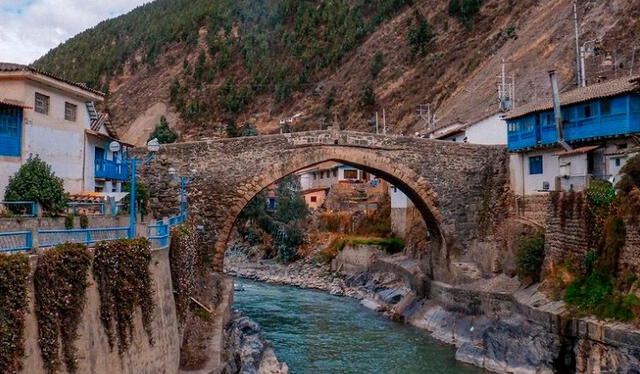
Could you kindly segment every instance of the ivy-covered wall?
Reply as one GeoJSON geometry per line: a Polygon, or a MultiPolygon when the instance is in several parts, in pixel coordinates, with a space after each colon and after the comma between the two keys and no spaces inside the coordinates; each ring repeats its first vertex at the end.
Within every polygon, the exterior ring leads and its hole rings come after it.
{"type": "MultiPolygon", "coordinates": [[[[154,306],[149,328],[153,331],[153,346],[142,322],[142,315],[138,309],[134,314],[133,329],[128,348],[120,354],[118,347],[111,348],[100,315],[101,302],[97,284],[93,270],[89,270],[88,285],[85,296],[85,304],[77,332],[78,338],[74,341],[77,352],[77,373],[110,373],[141,374],[174,373],[178,371],[181,337],[177,321],[169,261],[168,249],[152,250],[149,262],[149,273],[153,291],[152,297],[154,306]]],[[[38,326],[35,311],[34,284],[29,284],[29,305],[25,320],[24,338],[25,356],[21,373],[26,374],[45,373],[41,351],[38,342],[38,326]]],[[[37,258],[33,255],[30,260],[32,270],[37,268],[37,258]]],[[[63,367],[59,372],[66,373],[63,367]]]]}

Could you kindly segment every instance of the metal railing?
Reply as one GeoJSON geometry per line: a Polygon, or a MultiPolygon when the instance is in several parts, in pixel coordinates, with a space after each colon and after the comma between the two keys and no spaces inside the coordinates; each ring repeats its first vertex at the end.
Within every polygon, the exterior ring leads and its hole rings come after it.
{"type": "Polygon", "coordinates": [[[0,201],[0,216],[6,215],[11,216],[36,217],[38,213],[37,203],[28,201],[0,201]]]}
{"type": "Polygon", "coordinates": [[[152,225],[147,227],[147,238],[151,243],[153,248],[163,248],[169,245],[169,239],[170,225],[161,224],[159,225],[152,225]]]}
{"type": "Polygon", "coordinates": [[[105,203],[90,203],[72,202],[68,203],[67,212],[73,216],[77,216],[78,214],[82,214],[96,216],[105,216],[105,203]]]}
{"type": "Polygon", "coordinates": [[[0,233],[0,251],[4,252],[8,252],[30,250],[32,247],[32,233],[29,231],[21,231],[17,232],[8,232],[0,233]]]}
{"type": "Polygon", "coordinates": [[[39,244],[39,248],[46,248],[51,247],[68,242],[71,243],[81,243],[90,246],[96,242],[123,239],[128,237],[128,227],[116,227],[112,228],[73,229],[69,230],[60,229],[54,230],[38,230],[39,244]]]}
{"type": "Polygon", "coordinates": [[[95,178],[101,178],[125,181],[129,179],[129,168],[128,163],[124,162],[119,162],[110,160],[102,159],[95,159],[95,178]]]}

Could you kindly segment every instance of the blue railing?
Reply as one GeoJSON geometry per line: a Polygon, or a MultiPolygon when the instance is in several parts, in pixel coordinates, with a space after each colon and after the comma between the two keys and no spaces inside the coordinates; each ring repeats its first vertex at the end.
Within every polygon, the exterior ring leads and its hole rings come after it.
{"type": "Polygon", "coordinates": [[[168,225],[160,224],[158,225],[154,225],[148,226],[147,231],[147,238],[151,243],[153,248],[163,248],[169,245],[169,238],[170,226],[168,225]]]}
{"type": "Polygon", "coordinates": [[[105,216],[105,203],[85,203],[73,202],[68,204],[67,212],[74,216],[78,215],[78,213],[88,215],[96,215],[105,216]]]}
{"type": "Polygon", "coordinates": [[[95,177],[100,178],[118,180],[124,181],[129,179],[129,169],[127,163],[121,163],[105,159],[95,159],[95,177]]]}
{"type": "Polygon", "coordinates": [[[0,252],[8,252],[30,250],[32,246],[32,233],[29,231],[21,231],[19,232],[8,232],[0,233],[0,252]]]}
{"type": "Polygon", "coordinates": [[[0,215],[7,214],[5,215],[18,216],[33,217],[37,216],[38,211],[36,202],[16,201],[2,201],[0,204],[0,215]]]}
{"type": "Polygon", "coordinates": [[[73,243],[81,243],[90,246],[96,242],[123,239],[128,237],[128,227],[116,227],[112,228],[102,228],[82,229],[62,230],[64,229],[50,230],[38,230],[39,246],[43,248],[51,247],[68,242],[73,243]]]}

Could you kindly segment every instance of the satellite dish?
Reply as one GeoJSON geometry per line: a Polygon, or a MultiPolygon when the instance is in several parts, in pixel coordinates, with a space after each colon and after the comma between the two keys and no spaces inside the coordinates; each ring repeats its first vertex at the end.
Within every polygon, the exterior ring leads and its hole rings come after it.
{"type": "Polygon", "coordinates": [[[115,141],[114,141],[109,144],[109,150],[114,153],[116,153],[120,151],[121,149],[121,145],[119,142],[115,141]]]}
{"type": "Polygon", "coordinates": [[[154,138],[147,143],[147,149],[148,151],[153,153],[159,151],[160,147],[160,144],[157,138],[154,138]]]}

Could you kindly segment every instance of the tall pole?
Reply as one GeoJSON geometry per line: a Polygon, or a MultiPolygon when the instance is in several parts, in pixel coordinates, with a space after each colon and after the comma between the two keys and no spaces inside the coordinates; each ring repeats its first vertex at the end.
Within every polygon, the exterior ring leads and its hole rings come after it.
{"type": "Polygon", "coordinates": [[[383,107],[383,134],[386,135],[386,111],[383,107]]]}
{"type": "Polygon", "coordinates": [[[575,30],[576,59],[576,75],[577,85],[581,87],[583,79],[581,74],[582,70],[581,60],[580,39],[580,28],[578,18],[577,4],[577,0],[574,0],[573,5],[574,22],[575,30]]]}
{"type": "Polygon", "coordinates": [[[375,129],[377,135],[379,132],[379,116],[377,110],[376,112],[375,125],[375,129]]]}
{"type": "Polygon", "coordinates": [[[180,177],[180,216],[184,216],[185,208],[184,196],[185,192],[185,177],[180,177]]]}
{"type": "Polygon", "coordinates": [[[135,216],[136,194],[136,174],[137,158],[134,156],[131,160],[131,169],[129,205],[130,205],[129,214],[129,238],[132,239],[135,237],[135,229],[136,221],[135,216]]]}

